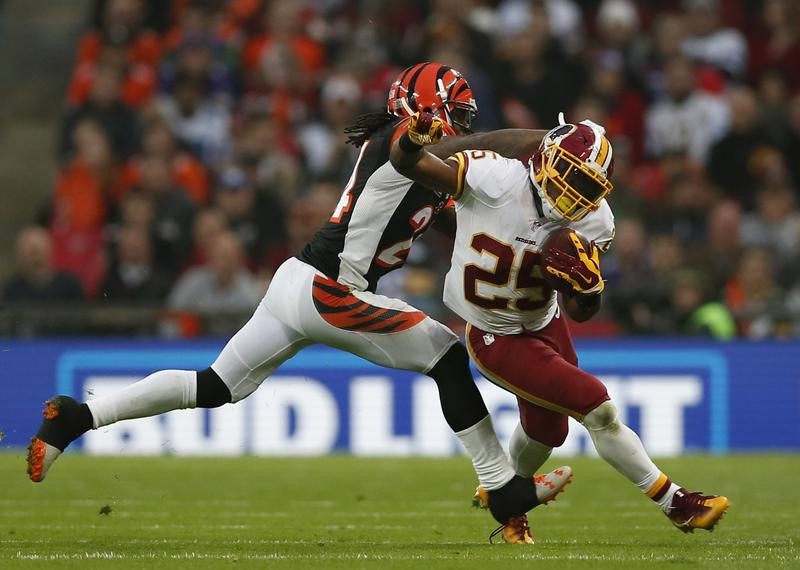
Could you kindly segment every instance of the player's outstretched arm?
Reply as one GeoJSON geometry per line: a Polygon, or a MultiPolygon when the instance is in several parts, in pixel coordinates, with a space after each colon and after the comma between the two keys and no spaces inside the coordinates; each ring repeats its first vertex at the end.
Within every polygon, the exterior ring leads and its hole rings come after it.
{"type": "Polygon", "coordinates": [[[531,153],[538,148],[544,136],[549,131],[541,130],[519,129],[504,129],[483,133],[479,133],[463,136],[448,136],[438,144],[428,149],[430,153],[440,158],[445,159],[460,151],[471,149],[489,150],[508,158],[514,158],[531,153]]]}
{"type": "Polygon", "coordinates": [[[450,161],[444,161],[426,150],[424,146],[438,143],[443,135],[443,122],[431,113],[423,111],[412,116],[408,126],[408,130],[393,143],[390,153],[390,161],[394,168],[401,174],[432,189],[455,195],[460,193],[463,182],[463,164],[450,161]]]}

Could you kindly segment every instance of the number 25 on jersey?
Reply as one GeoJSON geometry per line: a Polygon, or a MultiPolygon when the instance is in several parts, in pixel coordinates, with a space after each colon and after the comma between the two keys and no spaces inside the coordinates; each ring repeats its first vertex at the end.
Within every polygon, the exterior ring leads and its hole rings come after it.
{"type": "Polygon", "coordinates": [[[471,248],[481,254],[486,253],[494,257],[496,261],[493,270],[484,269],[474,264],[467,264],[464,269],[464,283],[465,297],[469,302],[486,309],[531,311],[545,307],[552,294],[552,290],[542,275],[540,253],[526,248],[517,256],[512,246],[483,233],[473,235],[470,244],[471,248]],[[482,282],[500,288],[507,287],[516,268],[513,289],[526,290],[525,296],[512,298],[504,296],[483,296],[478,291],[478,284],[482,282]]]}

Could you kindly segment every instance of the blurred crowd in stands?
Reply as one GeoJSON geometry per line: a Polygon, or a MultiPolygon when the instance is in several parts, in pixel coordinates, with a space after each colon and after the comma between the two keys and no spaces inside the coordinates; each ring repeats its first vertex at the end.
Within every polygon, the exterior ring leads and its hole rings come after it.
{"type": "MultiPolygon", "coordinates": [[[[343,130],[360,113],[384,109],[388,85],[401,67],[423,60],[442,61],[462,71],[474,89],[480,110],[476,130],[507,127],[552,128],[560,110],[573,122],[587,117],[606,126],[616,152],[615,189],[609,199],[617,219],[616,241],[602,262],[609,287],[601,316],[576,330],[579,334],[688,335],[761,338],[800,335],[800,1],[776,0],[97,0],[76,50],[55,147],[60,171],[40,216],[17,234],[17,273],[2,287],[2,304],[56,302],[160,307],[175,314],[240,313],[245,320],[261,297],[276,266],[300,249],[335,207],[358,152],[346,144],[343,130]]],[[[388,276],[378,291],[405,300],[459,328],[441,302],[441,282],[448,265],[450,244],[428,235],[413,247],[408,266],[388,276]]],[[[181,323],[177,334],[226,333],[230,330],[181,323]]]]}

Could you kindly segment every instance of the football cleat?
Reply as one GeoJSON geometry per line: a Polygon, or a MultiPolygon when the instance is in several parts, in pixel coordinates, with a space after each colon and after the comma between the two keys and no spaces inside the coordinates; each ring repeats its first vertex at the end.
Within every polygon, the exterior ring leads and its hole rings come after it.
{"type": "Polygon", "coordinates": [[[696,529],[702,529],[712,531],[716,525],[731,505],[729,499],[723,496],[703,495],[699,492],[689,492],[683,488],[679,488],[673,496],[670,510],[666,513],[671,522],[684,533],[692,532],[696,529]]]}
{"type": "Polygon", "coordinates": [[[505,543],[512,544],[535,544],[528,523],[527,515],[523,515],[509,519],[508,523],[500,526],[492,532],[489,538],[489,542],[493,544],[493,540],[497,535],[501,534],[505,543]]]}
{"type": "Polygon", "coordinates": [[[85,425],[91,422],[91,416],[86,416],[81,404],[70,396],[57,396],[45,402],[45,407],[42,412],[44,418],[37,433],[32,439],[28,447],[27,460],[27,473],[32,482],[42,481],[55,460],[59,457],[65,448],[88,429],[85,425]]]}
{"type": "MultiPolygon", "coordinates": [[[[567,466],[563,466],[545,474],[537,474],[533,478],[536,488],[536,492],[539,504],[544,505],[556,499],[556,496],[563,492],[566,486],[572,482],[573,474],[571,467],[567,466]]],[[[472,503],[474,507],[485,509],[489,507],[489,493],[483,488],[478,485],[472,503]]]]}

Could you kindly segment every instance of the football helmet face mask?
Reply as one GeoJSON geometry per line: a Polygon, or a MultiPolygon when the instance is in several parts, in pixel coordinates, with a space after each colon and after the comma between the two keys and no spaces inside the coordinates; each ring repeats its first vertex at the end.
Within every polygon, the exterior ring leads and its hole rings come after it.
{"type": "Polygon", "coordinates": [[[614,188],[609,178],[613,172],[613,154],[611,144],[604,135],[605,129],[592,121],[584,120],[577,124],[566,124],[561,113],[559,119],[560,124],[545,135],[540,147],[530,160],[530,173],[536,190],[542,202],[545,216],[554,221],[577,221],[598,208],[601,202],[614,188]]]}
{"type": "Polygon", "coordinates": [[[457,128],[465,134],[472,132],[471,125],[478,112],[473,93],[465,78],[456,70],[440,63],[424,62],[412,66],[402,71],[390,88],[387,103],[388,112],[399,117],[408,117],[419,111],[427,109],[451,127],[457,128]]]}

